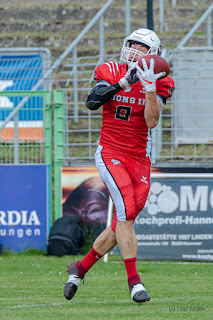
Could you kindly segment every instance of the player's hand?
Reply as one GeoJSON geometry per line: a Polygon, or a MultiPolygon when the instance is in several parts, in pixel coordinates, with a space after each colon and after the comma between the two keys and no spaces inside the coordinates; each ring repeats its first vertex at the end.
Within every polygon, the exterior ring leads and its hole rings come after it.
{"type": "Polygon", "coordinates": [[[126,74],[123,78],[120,79],[120,82],[125,86],[123,87],[127,87],[133,84],[134,84],[139,81],[139,77],[138,79],[136,72],[137,74],[137,67],[136,69],[137,63],[138,62],[133,62],[131,65],[131,66],[128,70],[126,74]]]}
{"type": "Polygon", "coordinates": [[[146,92],[155,92],[156,90],[156,80],[160,78],[166,74],[165,72],[161,72],[157,74],[154,73],[154,59],[150,59],[150,65],[149,70],[147,64],[144,58],[142,58],[143,70],[137,65],[136,67],[137,69],[137,76],[141,82],[146,92]]]}

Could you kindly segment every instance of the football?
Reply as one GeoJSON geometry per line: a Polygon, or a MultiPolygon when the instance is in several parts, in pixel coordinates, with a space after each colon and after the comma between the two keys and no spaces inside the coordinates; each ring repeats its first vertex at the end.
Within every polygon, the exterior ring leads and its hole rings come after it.
{"type": "MultiPolygon", "coordinates": [[[[143,57],[146,61],[146,62],[149,69],[150,63],[150,59],[153,58],[154,60],[154,73],[156,74],[165,71],[166,73],[166,75],[160,78],[163,78],[169,75],[170,71],[170,67],[166,60],[163,58],[157,55],[147,55],[143,57]]],[[[143,71],[143,68],[142,59],[138,61],[138,65],[143,71]]]]}

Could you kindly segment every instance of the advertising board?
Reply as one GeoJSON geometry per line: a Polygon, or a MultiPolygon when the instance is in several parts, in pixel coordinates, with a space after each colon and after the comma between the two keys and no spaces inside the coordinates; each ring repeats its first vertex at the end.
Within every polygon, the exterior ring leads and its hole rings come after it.
{"type": "MultiPolygon", "coordinates": [[[[139,214],[135,221],[134,226],[138,243],[138,258],[143,259],[161,259],[184,260],[190,260],[213,261],[213,173],[157,173],[153,170],[151,174],[151,185],[149,194],[144,208],[139,214]]],[[[99,221],[106,224],[107,220],[107,210],[108,202],[105,194],[105,201],[96,200],[95,195],[88,191],[92,189],[99,189],[99,193],[104,193],[104,184],[101,189],[97,188],[100,178],[96,167],[67,167],[62,170],[63,204],[63,213],[74,213],[83,219],[91,219],[95,222],[99,221]],[[87,193],[75,192],[84,185],[87,187],[87,193]],[[93,178],[93,185],[85,182],[93,178]],[[89,201],[86,201],[88,193],[90,196],[89,201]]],[[[117,246],[112,250],[111,254],[121,254],[117,246]]]]}
{"type": "MultiPolygon", "coordinates": [[[[138,258],[145,259],[161,259],[184,260],[190,260],[213,261],[213,174],[173,174],[152,174],[150,191],[145,206],[136,219],[134,226],[138,243],[138,258]]],[[[117,254],[119,250],[117,246],[113,251],[113,254],[117,254]]]]}
{"type": "Polygon", "coordinates": [[[0,243],[2,244],[3,250],[8,249],[17,252],[32,248],[45,250],[47,245],[47,240],[49,229],[49,169],[48,165],[41,164],[43,165],[0,165],[0,174],[1,178],[0,191],[0,243]]]}
{"type": "MultiPolygon", "coordinates": [[[[24,97],[24,91],[28,91],[32,89],[43,76],[45,72],[49,67],[51,62],[49,49],[44,48],[15,48],[11,49],[0,49],[0,91],[23,91],[23,97],[14,97],[0,96],[0,123],[2,123],[7,117],[22,100],[24,97]]],[[[39,140],[43,138],[43,98],[39,97],[30,97],[20,110],[18,114],[19,140],[39,140]]],[[[14,135],[14,121],[11,120],[1,132],[0,136],[0,140],[12,140],[14,135]]],[[[45,80],[41,86],[36,90],[46,90],[51,88],[51,80],[45,80]]]]}

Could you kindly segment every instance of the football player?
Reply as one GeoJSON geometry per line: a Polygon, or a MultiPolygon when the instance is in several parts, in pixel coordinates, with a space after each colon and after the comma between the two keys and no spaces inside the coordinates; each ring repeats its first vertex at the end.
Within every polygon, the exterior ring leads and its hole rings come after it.
{"type": "Polygon", "coordinates": [[[95,71],[94,79],[97,83],[88,96],[86,104],[90,110],[96,110],[103,105],[103,121],[99,143],[95,156],[96,165],[113,201],[115,209],[111,225],[102,232],[95,241],[92,248],[86,256],[80,261],[72,263],[68,268],[69,278],[64,288],[64,295],[69,301],[73,297],[77,289],[88,270],[105,254],[118,244],[126,268],[128,285],[131,296],[134,301],[140,303],[151,300],[144,286],[136,269],[137,241],[133,226],[134,220],[145,205],[150,186],[150,164],[151,140],[150,129],[155,127],[158,123],[162,106],[171,95],[175,87],[172,79],[168,76],[163,78],[164,72],[154,74],[154,62],[152,58],[149,69],[143,59],[143,70],[138,66],[137,62],[148,54],[160,55],[161,47],[159,37],[150,29],[138,29],[124,40],[121,55],[122,64],[110,61],[97,67],[95,71]]]}

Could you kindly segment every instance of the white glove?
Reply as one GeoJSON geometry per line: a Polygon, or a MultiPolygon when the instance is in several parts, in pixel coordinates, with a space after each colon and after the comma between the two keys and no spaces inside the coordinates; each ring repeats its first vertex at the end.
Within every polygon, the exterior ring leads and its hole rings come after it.
{"type": "Polygon", "coordinates": [[[149,70],[146,62],[144,58],[142,58],[143,70],[137,65],[136,67],[137,69],[137,75],[143,86],[146,92],[155,92],[156,90],[156,80],[160,78],[166,74],[165,72],[161,72],[157,74],[154,73],[154,58],[150,59],[150,66],[149,70]]]}
{"type": "Polygon", "coordinates": [[[134,84],[139,81],[139,79],[136,74],[137,70],[136,68],[137,64],[137,62],[133,62],[131,65],[131,66],[128,70],[125,76],[122,78],[120,80],[125,87],[127,87],[133,84],[134,84]]]}

